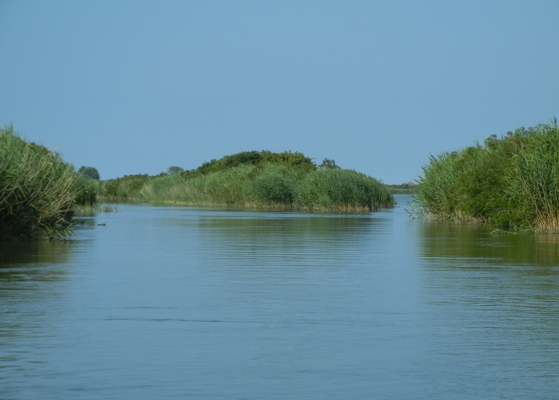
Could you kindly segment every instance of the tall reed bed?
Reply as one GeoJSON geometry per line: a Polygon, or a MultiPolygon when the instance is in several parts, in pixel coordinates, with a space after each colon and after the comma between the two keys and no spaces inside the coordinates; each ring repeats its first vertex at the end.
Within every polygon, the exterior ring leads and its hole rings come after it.
{"type": "Polygon", "coordinates": [[[370,177],[352,170],[332,169],[324,169],[311,172],[304,177],[296,188],[295,197],[296,203],[300,208],[314,210],[336,210],[359,211],[372,211],[379,208],[390,207],[394,206],[394,199],[388,188],[379,181],[370,177]]]}
{"type": "Polygon", "coordinates": [[[559,233],[559,128],[555,119],[553,124],[538,127],[537,134],[531,135],[513,156],[513,165],[508,176],[511,186],[506,191],[513,205],[521,211],[529,226],[540,232],[552,232],[559,233]]]}
{"type": "Polygon", "coordinates": [[[559,232],[559,131],[556,121],[546,125],[542,124],[528,129],[520,128],[500,138],[493,135],[480,144],[457,151],[443,153],[438,156],[431,156],[427,165],[423,167],[423,175],[419,180],[416,196],[420,206],[419,212],[433,215],[440,218],[487,222],[493,225],[532,229],[541,232],[559,232]]]}
{"type": "Polygon", "coordinates": [[[275,157],[275,153],[263,152],[267,159],[258,158],[253,152],[248,152],[248,162],[230,162],[242,160],[242,157],[227,156],[228,163],[214,160],[202,166],[210,172],[193,171],[149,178],[127,177],[105,183],[104,193],[117,194],[114,198],[140,201],[167,202],[175,202],[192,205],[256,207],[287,209],[354,211],[370,211],[383,207],[390,207],[394,205],[394,199],[385,186],[377,180],[351,170],[333,169],[318,169],[299,153],[280,153],[281,157],[275,157]],[[129,182],[127,192],[123,189],[125,182],[129,182]]]}
{"type": "Polygon", "coordinates": [[[83,204],[95,202],[96,190],[85,178],[79,176],[71,165],[63,161],[60,155],[49,150],[43,146],[27,142],[15,133],[12,126],[8,126],[4,129],[0,129],[0,240],[43,238],[60,238],[69,234],[73,206],[77,201],[83,204]]]}

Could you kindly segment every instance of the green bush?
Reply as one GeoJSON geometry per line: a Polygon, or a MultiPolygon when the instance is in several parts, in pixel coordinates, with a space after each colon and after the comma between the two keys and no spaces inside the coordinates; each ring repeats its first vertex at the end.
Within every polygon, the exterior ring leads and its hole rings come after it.
{"type": "Polygon", "coordinates": [[[295,200],[299,207],[306,209],[369,210],[393,206],[394,202],[393,197],[382,183],[370,177],[352,170],[330,169],[322,169],[308,173],[296,188],[295,200]]]}
{"type": "Polygon", "coordinates": [[[23,239],[30,239],[42,237],[55,238],[64,236],[70,233],[70,225],[72,214],[72,208],[77,198],[83,194],[84,187],[72,165],[65,163],[59,154],[52,152],[43,146],[27,142],[14,132],[12,126],[8,126],[4,129],[0,129],[0,240],[23,239]]]}
{"type": "Polygon", "coordinates": [[[94,206],[97,202],[98,186],[98,182],[95,181],[89,178],[85,178],[84,176],[80,176],[76,180],[74,189],[77,193],[75,203],[81,206],[94,206]]]}
{"type": "Polygon", "coordinates": [[[78,169],[78,173],[84,176],[85,177],[95,180],[100,180],[100,176],[98,171],[96,168],[88,166],[82,166],[78,169]]]}
{"type": "Polygon", "coordinates": [[[241,152],[233,155],[225,156],[218,160],[213,160],[204,163],[195,170],[202,174],[206,174],[236,167],[242,165],[249,165],[278,164],[302,169],[308,171],[317,169],[311,159],[298,152],[293,153],[288,151],[277,153],[264,150],[260,152],[256,151],[241,152]]]}
{"type": "Polygon", "coordinates": [[[538,231],[559,232],[559,134],[556,121],[554,123],[526,129],[520,128],[500,138],[492,135],[482,144],[451,153],[446,152],[436,157],[431,156],[428,164],[422,168],[424,173],[420,179],[416,194],[420,207],[420,213],[428,213],[440,218],[464,220],[475,220],[501,226],[518,227],[526,227],[538,231]]]}
{"type": "Polygon", "coordinates": [[[142,188],[150,179],[147,174],[140,174],[136,175],[126,175],[121,178],[113,179],[103,182],[101,190],[104,198],[111,200],[132,200],[137,199],[139,192],[142,188]]]}
{"type": "Polygon", "coordinates": [[[257,202],[270,206],[278,206],[293,207],[294,192],[297,182],[301,177],[303,173],[296,169],[287,167],[283,165],[266,164],[252,180],[252,189],[256,196],[257,202]]]}
{"type": "Polygon", "coordinates": [[[376,180],[353,171],[330,168],[318,170],[312,160],[300,153],[285,152],[279,153],[253,151],[244,152],[205,163],[196,170],[150,177],[143,175],[128,176],[103,183],[103,192],[106,197],[124,200],[132,200],[175,202],[194,205],[220,205],[250,207],[290,208],[316,210],[371,210],[381,207],[393,206],[394,200],[386,187],[376,180]]]}
{"type": "Polygon", "coordinates": [[[513,156],[513,162],[508,175],[511,185],[505,191],[517,210],[518,214],[524,218],[525,224],[541,232],[559,232],[559,128],[555,119],[554,124],[538,126],[533,134],[528,137],[513,156]]]}

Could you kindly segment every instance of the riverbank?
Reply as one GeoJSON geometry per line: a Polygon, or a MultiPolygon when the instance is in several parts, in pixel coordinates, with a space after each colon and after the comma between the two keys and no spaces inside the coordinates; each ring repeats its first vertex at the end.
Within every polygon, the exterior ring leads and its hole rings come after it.
{"type": "Polygon", "coordinates": [[[25,141],[14,131],[12,125],[0,130],[0,241],[13,240],[25,240],[43,238],[63,238],[70,234],[74,206],[94,204],[96,200],[96,186],[91,182],[77,173],[72,165],[64,162],[61,155],[51,151],[43,146],[25,141]]]}
{"type": "Polygon", "coordinates": [[[484,141],[458,151],[445,152],[437,156],[431,156],[428,164],[422,168],[424,173],[420,179],[416,195],[419,205],[418,214],[428,214],[439,218],[481,222],[513,229],[528,229],[538,232],[559,233],[559,130],[556,119],[550,123],[528,128],[520,128],[499,138],[494,134],[484,141]]]}
{"type": "Polygon", "coordinates": [[[163,174],[157,176],[133,175],[102,182],[99,193],[106,201],[138,201],[178,203],[187,205],[208,206],[227,206],[324,211],[371,211],[381,208],[394,206],[394,198],[387,188],[380,181],[361,173],[351,170],[344,170],[331,163],[326,167],[316,166],[311,159],[300,153],[283,152],[279,153],[253,151],[240,153],[205,163],[194,170],[163,174]]]}

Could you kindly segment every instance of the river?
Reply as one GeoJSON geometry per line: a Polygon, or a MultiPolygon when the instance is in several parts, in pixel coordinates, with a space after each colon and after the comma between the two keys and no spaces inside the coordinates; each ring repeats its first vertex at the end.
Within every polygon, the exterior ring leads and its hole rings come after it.
{"type": "Polygon", "coordinates": [[[0,243],[0,399],[433,399],[559,399],[559,235],[493,234],[484,226],[412,219],[408,215],[410,197],[396,196],[401,206],[372,213],[332,214],[118,204],[118,211],[85,218],[71,240],[33,243],[0,243]]]}

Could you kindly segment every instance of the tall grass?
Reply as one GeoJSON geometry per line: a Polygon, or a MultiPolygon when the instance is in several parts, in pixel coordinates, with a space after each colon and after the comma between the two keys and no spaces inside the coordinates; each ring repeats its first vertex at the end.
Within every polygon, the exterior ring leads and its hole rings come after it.
{"type": "MultiPolygon", "coordinates": [[[[273,153],[263,152],[269,161],[255,160],[257,152],[245,152],[242,156],[250,161],[243,163],[235,163],[231,168],[214,167],[223,163],[214,160],[210,172],[193,174],[191,170],[186,173],[168,175],[149,178],[127,177],[121,178],[119,182],[105,182],[105,193],[116,193],[124,200],[174,202],[192,205],[204,205],[254,207],[285,209],[363,211],[371,211],[378,208],[393,206],[394,200],[386,187],[377,180],[351,170],[331,169],[317,170],[315,166],[309,168],[308,159],[301,154],[285,152],[274,158],[273,153]],[[125,193],[122,186],[126,181],[135,182],[129,185],[129,190],[125,193]]],[[[238,160],[242,157],[228,156],[227,160],[238,160]]]]}
{"type": "Polygon", "coordinates": [[[420,205],[420,211],[445,219],[475,220],[501,226],[520,228],[528,228],[542,232],[559,232],[559,131],[555,120],[553,123],[526,129],[520,128],[500,138],[493,135],[480,144],[458,151],[441,153],[438,157],[431,156],[427,165],[423,167],[424,174],[419,180],[416,197],[420,205]]]}
{"type": "Polygon", "coordinates": [[[27,142],[15,133],[12,126],[8,126],[4,129],[0,129],[0,240],[27,239],[43,237],[50,238],[64,237],[69,233],[73,205],[78,201],[82,203],[94,202],[96,192],[92,185],[77,174],[72,165],[65,163],[59,154],[51,151],[43,146],[27,142]]]}
{"type": "Polygon", "coordinates": [[[326,169],[309,172],[296,188],[295,200],[300,208],[308,209],[327,210],[331,209],[338,210],[372,211],[379,208],[394,206],[394,200],[388,189],[382,183],[375,179],[351,170],[333,169],[326,169]]]}
{"type": "Polygon", "coordinates": [[[126,194],[124,198],[137,201],[171,202],[196,205],[235,205],[242,204],[246,197],[243,183],[254,167],[249,165],[244,165],[227,170],[224,170],[203,175],[199,175],[189,178],[179,174],[149,178],[140,188],[126,194]]]}
{"type": "Polygon", "coordinates": [[[531,227],[540,232],[559,232],[559,129],[556,119],[553,124],[538,127],[537,134],[529,137],[513,156],[513,167],[508,174],[511,185],[506,192],[515,206],[524,214],[531,227]]]}

